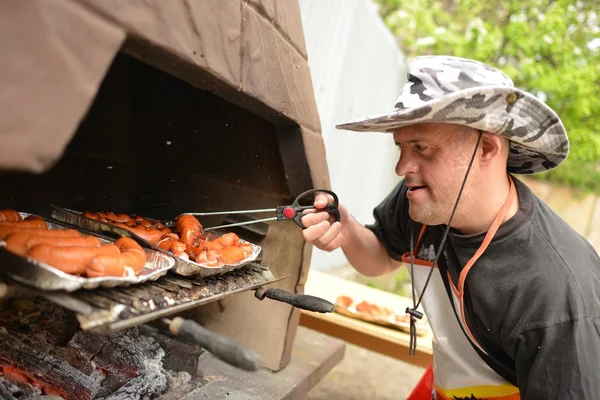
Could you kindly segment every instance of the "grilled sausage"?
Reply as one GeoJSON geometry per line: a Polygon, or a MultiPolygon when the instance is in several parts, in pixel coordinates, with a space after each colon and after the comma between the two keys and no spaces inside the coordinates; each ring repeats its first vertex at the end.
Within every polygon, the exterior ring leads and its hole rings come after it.
{"type": "Polygon", "coordinates": [[[174,253],[172,254],[187,261],[190,260],[190,255],[184,251],[185,252],[180,252],[174,253]]]}
{"type": "Polygon", "coordinates": [[[126,229],[131,232],[135,234],[145,240],[151,243],[156,244],[161,238],[164,234],[169,232],[171,230],[160,230],[156,228],[131,227],[123,223],[114,223],[113,225],[126,229]]]}
{"type": "Polygon", "coordinates": [[[28,249],[38,244],[48,244],[58,246],[72,246],[95,247],[100,247],[101,243],[99,239],[91,236],[79,237],[63,237],[41,236],[37,236],[26,233],[11,233],[5,240],[7,244],[7,249],[19,255],[24,256],[27,254],[28,249]]]}
{"type": "Polygon", "coordinates": [[[238,246],[243,250],[245,257],[246,257],[250,256],[253,250],[253,248],[252,244],[248,243],[240,243],[238,246]]]}
{"type": "Polygon", "coordinates": [[[196,249],[196,252],[200,252],[205,251],[205,252],[212,251],[218,251],[220,250],[224,247],[218,243],[214,243],[213,241],[205,240],[200,239],[199,244],[196,249]]]}
{"type": "Polygon", "coordinates": [[[123,213],[119,214],[116,214],[112,212],[107,212],[105,213],[100,213],[102,216],[110,221],[121,222],[127,222],[132,220],[132,218],[128,215],[123,213]]]}
{"type": "Polygon", "coordinates": [[[219,251],[219,259],[222,263],[232,265],[230,264],[235,264],[241,261],[246,257],[242,248],[237,246],[233,246],[227,247],[219,251]]]}
{"type": "Polygon", "coordinates": [[[143,251],[143,248],[134,240],[130,238],[124,237],[120,237],[122,238],[117,239],[114,244],[119,248],[120,252],[123,252],[129,249],[138,249],[143,251]]]}
{"type": "Polygon", "coordinates": [[[185,255],[189,255],[185,252],[186,248],[185,243],[176,240],[170,239],[162,239],[158,243],[158,247],[167,251],[178,257],[185,255]]]}
{"type": "Polygon", "coordinates": [[[132,269],[135,276],[139,275],[143,270],[146,264],[147,258],[146,254],[143,250],[133,249],[129,249],[121,254],[124,260],[125,266],[132,269]]]}
{"type": "Polygon", "coordinates": [[[198,251],[193,258],[196,263],[205,264],[207,264],[208,260],[206,251],[198,251]]]}
{"type": "Polygon", "coordinates": [[[178,234],[174,232],[171,232],[164,234],[162,238],[161,236],[161,240],[166,239],[171,239],[176,241],[180,241],[180,238],[178,234]]]}
{"type": "Polygon", "coordinates": [[[177,223],[177,229],[179,233],[180,237],[180,241],[184,243],[188,252],[188,254],[194,250],[199,245],[201,240],[204,239],[202,232],[202,226],[198,219],[191,215],[183,215],[178,218],[177,223]]]}
{"type": "Polygon", "coordinates": [[[71,246],[94,247],[101,247],[102,243],[98,238],[91,236],[85,236],[68,238],[60,237],[56,237],[48,236],[50,237],[40,236],[33,236],[28,240],[26,241],[26,245],[27,249],[28,249],[38,244],[44,243],[45,244],[50,244],[58,246],[71,246]]]}
{"type": "Polygon", "coordinates": [[[234,246],[238,245],[240,240],[238,236],[234,233],[226,233],[226,234],[211,241],[215,247],[220,245],[223,248],[234,246]]]}
{"type": "Polygon", "coordinates": [[[157,229],[163,229],[167,227],[162,223],[159,221],[152,221],[155,227],[159,228],[157,229]]]}
{"type": "Polygon", "coordinates": [[[181,257],[189,259],[189,255],[185,252],[187,247],[184,243],[176,239],[173,239],[173,237],[177,237],[177,235],[173,233],[168,233],[170,234],[165,235],[160,239],[156,245],[162,249],[166,250],[172,254],[177,257],[181,257]]]}
{"type": "Polygon", "coordinates": [[[8,227],[12,227],[43,228],[47,229],[48,227],[46,223],[42,218],[38,217],[34,217],[19,221],[8,221],[0,222],[0,226],[8,227]]]}
{"type": "Polygon", "coordinates": [[[155,227],[155,224],[153,222],[143,219],[139,221],[135,221],[138,226],[145,228],[151,228],[155,227]]]}
{"type": "Polygon", "coordinates": [[[143,269],[146,263],[147,259],[146,253],[143,249],[137,242],[130,238],[123,237],[118,239],[115,244],[119,249],[124,257],[125,263],[126,266],[132,268],[135,275],[138,275],[143,269]]]}
{"type": "Polygon", "coordinates": [[[215,267],[223,265],[219,258],[219,253],[214,250],[209,250],[207,251],[199,251],[195,256],[194,261],[198,263],[206,265],[210,267],[215,267]]]}
{"type": "Polygon", "coordinates": [[[86,275],[89,277],[114,276],[120,277],[131,276],[135,276],[142,272],[146,261],[146,256],[143,250],[135,248],[131,248],[120,254],[100,254],[94,257],[86,267],[86,275]]]}
{"type": "Polygon", "coordinates": [[[17,211],[9,209],[5,209],[7,210],[0,210],[0,222],[15,222],[23,220],[21,216],[17,211]]]}
{"type": "Polygon", "coordinates": [[[110,276],[123,277],[126,273],[124,260],[121,254],[99,254],[91,259],[85,270],[86,275],[91,278],[97,277],[110,276]]]}
{"type": "Polygon", "coordinates": [[[81,235],[78,231],[71,229],[58,229],[52,230],[40,228],[13,227],[5,226],[0,226],[0,240],[4,239],[13,233],[27,233],[32,235],[50,237],[81,237],[81,235]]]}
{"type": "Polygon", "coordinates": [[[73,274],[81,274],[85,273],[87,266],[94,257],[99,254],[120,254],[118,248],[113,244],[106,244],[99,247],[63,246],[57,246],[46,244],[38,244],[28,250],[28,255],[32,258],[58,269],[66,273],[73,274]]]}
{"type": "Polygon", "coordinates": [[[93,212],[88,211],[84,211],[82,215],[85,217],[96,220],[99,220],[99,218],[98,214],[93,212]]]}
{"type": "Polygon", "coordinates": [[[134,233],[151,243],[156,244],[161,239],[164,234],[169,232],[169,230],[161,230],[157,228],[144,228],[138,227],[140,228],[135,228],[129,229],[134,233]]]}
{"type": "Polygon", "coordinates": [[[129,215],[125,214],[116,214],[112,212],[95,212],[85,211],[82,216],[92,219],[97,220],[101,222],[107,223],[114,222],[120,222],[124,223],[128,222],[133,221],[129,215]]]}

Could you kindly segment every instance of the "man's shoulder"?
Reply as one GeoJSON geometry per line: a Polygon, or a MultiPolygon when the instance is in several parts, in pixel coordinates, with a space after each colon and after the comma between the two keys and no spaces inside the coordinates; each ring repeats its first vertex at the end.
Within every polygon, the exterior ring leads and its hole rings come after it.
{"type": "Polygon", "coordinates": [[[530,212],[533,227],[540,232],[542,237],[547,241],[551,243],[568,243],[576,246],[583,244],[581,235],[542,199],[540,198],[530,186],[523,182],[515,179],[515,183],[517,187],[520,198],[520,209],[526,212],[530,212]]]}

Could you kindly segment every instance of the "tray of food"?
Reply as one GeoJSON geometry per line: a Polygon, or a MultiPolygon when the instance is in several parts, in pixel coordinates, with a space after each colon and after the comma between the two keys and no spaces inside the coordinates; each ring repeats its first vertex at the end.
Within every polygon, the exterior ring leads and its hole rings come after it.
{"type": "Polygon", "coordinates": [[[0,214],[0,273],[17,281],[40,289],[74,291],[80,289],[91,289],[102,287],[126,286],[156,279],[166,274],[175,264],[175,258],[151,249],[144,249],[136,242],[128,238],[123,238],[115,241],[79,231],[36,215],[4,209],[0,214]]]}
{"type": "Polygon", "coordinates": [[[109,235],[113,237],[127,237],[133,239],[144,247],[152,249],[174,257],[176,263],[171,272],[186,276],[196,275],[203,277],[221,274],[243,267],[256,260],[261,252],[261,247],[241,239],[233,233],[228,233],[221,231],[204,232],[200,223],[193,215],[181,215],[170,228],[165,222],[139,216],[109,212],[76,211],[64,208],[54,207],[51,217],[68,225],[79,227],[90,231],[109,235]]]}
{"type": "MultiPolygon", "coordinates": [[[[404,313],[400,314],[390,308],[364,300],[357,300],[345,295],[341,295],[336,298],[335,305],[335,311],[340,314],[353,318],[400,330],[409,333],[410,331],[410,317],[404,313]]],[[[422,336],[426,334],[430,330],[427,323],[424,318],[416,321],[416,331],[417,335],[422,336]]]]}

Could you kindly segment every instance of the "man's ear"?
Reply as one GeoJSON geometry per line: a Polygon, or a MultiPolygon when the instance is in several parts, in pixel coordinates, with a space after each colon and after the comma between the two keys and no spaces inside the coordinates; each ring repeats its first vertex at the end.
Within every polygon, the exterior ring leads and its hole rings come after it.
{"type": "Polygon", "coordinates": [[[503,143],[505,139],[498,135],[486,132],[483,132],[480,147],[481,147],[481,151],[479,155],[479,160],[480,164],[489,164],[499,156],[503,153],[503,143]]]}

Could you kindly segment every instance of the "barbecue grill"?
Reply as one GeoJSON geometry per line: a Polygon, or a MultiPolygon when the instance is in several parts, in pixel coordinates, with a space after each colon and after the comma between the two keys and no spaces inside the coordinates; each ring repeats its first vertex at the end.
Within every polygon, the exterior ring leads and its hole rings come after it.
{"type": "MultiPolygon", "coordinates": [[[[13,33],[11,41],[0,41],[0,49],[13,55],[4,59],[0,80],[16,89],[9,94],[10,112],[3,116],[5,141],[0,150],[0,207],[42,217],[57,227],[71,227],[111,242],[120,236],[119,230],[99,232],[72,216],[87,211],[111,211],[164,221],[183,212],[268,208],[290,203],[295,196],[309,189],[330,187],[323,143],[311,85],[297,2],[228,0],[156,2],[88,0],[36,0],[1,6],[0,27],[13,33]]],[[[19,399],[34,395],[57,395],[66,398],[166,398],[196,393],[211,379],[202,371],[201,354],[207,351],[234,367],[250,370],[260,367],[276,372],[284,370],[290,361],[301,308],[319,312],[329,311],[329,303],[303,294],[311,250],[292,221],[234,227],[229,230],[257,248],[250,261],[213,268],[186,263],[154,249],[158,272],[142,282],[109,281],[102,283],[39,274],[42,267],[0,248],[0,347],[0,398],[19,399]]],[[[255,218],[249,214],[201,218],[206,227],[255,218]]]]}

